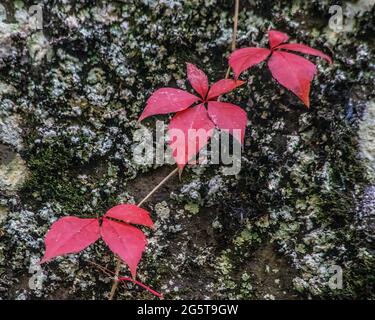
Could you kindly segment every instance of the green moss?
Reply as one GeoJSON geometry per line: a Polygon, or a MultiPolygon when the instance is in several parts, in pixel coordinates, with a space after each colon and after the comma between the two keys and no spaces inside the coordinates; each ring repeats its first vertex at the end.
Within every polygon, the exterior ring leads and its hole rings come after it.
{"type": "Polygon", "coordinates": [[[189,204],[185,204],[184,209],[189,212],[193,214],[198,214],[200,209],[198,204],[194,203],[187,203],[189,204]]]}
{"type": "Polygon", "coordinates": [[[110,207],[116,204],[117,190],[107,189],[111,192],[105,192],[93,198],[93,190],[97,188],[101,188],[105,187],[108,181],[117,175],[112,166],[108,166],[107,172],[101,172],[104,168],[98,168],[85,179],[79,177],[86,171],[83,167],[81,162],[72,155],[69,148],[64,145],[56,142],[52,145],[43,146],[39,148],[35,149],[35,153],[29,156],[28,163],[30,171],[30,177],[24,185],[21,193],[25,200],[30,199],[34,205],[42,204],[47,202],[60,204],[66,214],[85,215],[89,215],[95,213],[101,214],[110,207]],[[94,198],[97,199],[94,205],[92,202],[94,198]],[[99,173],[100,177],[95,176],[99,173]]]}

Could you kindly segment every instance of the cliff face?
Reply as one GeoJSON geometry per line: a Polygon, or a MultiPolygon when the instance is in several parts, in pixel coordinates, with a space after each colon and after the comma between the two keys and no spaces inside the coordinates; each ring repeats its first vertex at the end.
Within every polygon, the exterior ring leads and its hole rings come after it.
{"type": "MultiPolygon", "coordinates": [[[[308,111],[297,99],[273,80],[265,64],[257,66],[242,75],[247,85],[224,98],[246,109],[249,118],[240,173],[234,176],[223,175],[223,165],[210,165],[188,168],[180,179],[174,178],[145,205],[151,212],[158,228],[149,233],[149,245],[139,268],[139,278],[170,298],[262,299],[283,298],[374,298],[374,230],[375,226],[374,133],[374,11],[373,0],[341,4],[345,14],[356,13],[356,17],[344,19],[344,31],[336,32],[329,27],[330,1],[241,1],[237,47],[268,46],[267,29],[272,28],[288,33],[292,40],[312,46],[333,56],[334,64],[330,65],[317,58],[308,57],[319,66],[311,90],[311,107],[308,111]]],[[[206,71],[212,82],[225,76],[232,32],[233,1],[174,1],[170,0],[114,1],[46,1],[40,1],[43,22],[30,18],[35,1],[1,1],[0,12],[0,297],[14,299],[56,298],[105,299],[108,294],[112,280],[89,261],[114,270],[114,258],[101,241],[79,254],[60,258],[42,267],[37,264],[44,251],[43,237],[55,219],[67,215],[89,217],[102,214],[110,207],[121,202],[138,201],[172,170],[171,166],[138,165],[133,158],[138,118],[151,91],[163,86],[186,88],[185,61],[193,62],[206,71]]],[[[118,299],[149,299],[149,294],[134,287],[120,287],[118,299]]],[[[145,127],[154,128],[154,118],[144,122],[145,127]]],[[[125,266],[121,273],[129,274],[125,266]]]]}

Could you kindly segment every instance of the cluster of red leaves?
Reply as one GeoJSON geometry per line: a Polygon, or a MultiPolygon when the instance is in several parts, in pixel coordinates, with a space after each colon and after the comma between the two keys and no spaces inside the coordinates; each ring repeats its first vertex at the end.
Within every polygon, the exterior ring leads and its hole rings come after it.
{"type": "Polygon", "coordinates": [[[230,79],[223,79],[216,82],[209,87],[207,75],[191,63],[187,63],[187,76],[190,83],[199,96],[194,95],[184,90],[172,88],[162,88],[155,91],[148,100],[145,108],[139,119],[139,121],[156,114],[164,114],[177,112],[171,120],[168,127],[169,143],[173,151],[173,156],[180,170],[205,146],[212,135],[214,127],[228,132],[232,134],[234,129],[240,130],[239,143],[243,142],[245,129],[247,122],[247,116],[246,112],[236,105],[229,103],[217,101],[219,96],[229,92],[244,83],[243,81],[230,79]],[[183,139],[177,139],[176,130],[182,133],[183,139]]]}
{"type": "Polygon", "coordinates": [[[308,108],[310,104],[309,97],[311,82],[316,72],[316,66],[308,60],[298,55],[288,52],[292,51],[321,57],[332,63],[331,58],[320,51],[302,44],[292,43],[285,43],[289,38],[287,34],[274,30],[268,32],[270,45],[270,49],[250,47],[237,50],[230,55],[229,64],[233,70],[236,79],[223,79],[215,82],[210,88],[206,74],[191,63],[187,63],[187,74],[189,82],[198,95],[194,95],[184,90],[173,88],[162,88],[155,91],[148,100],[145,108],[138,121],[157,114],[175,113],[168,126],[169,144],[172,149],[172,154],[180,170],[205,146],[212,135],[214,127],[233,134],[234,130],[239,130],[241,134],[237,138],[242,145],[247,121],[247,113],[235,104],[217,101],[219,96],[231,91],[245,82],[237,80],[242,72],[267,59],[269,68],[273,76],[278,82],[298,96],[308,108]],[[179,130],[184,138],[178,140],[174,130],[179,130]],[[189,134],[190,130],[196,130],[194,135],[189,134]]]}
{"type": "Polygon", "coordinates": [[[268,66],[273,76],[279,83],[299,97],[308,108],[310,104],[309,97],[311,82],[316,72],[316,66],[308,60],[298,55],[293,54],[287,51],[291,51],[318,56],[332,63],[332,59],[328,56],[320,51],[305,45],[296,43],[284,43],[290,38],[287,34],[274,30],[268,31],[270,49],[253,47],[238,49],[229,56],[229,64],[233,70],[236,78],[244,71],[261,62],[268,58],[268,66]]]}
{"type": "MultiPolygon", "coordinates": [[[[247,113],[235,104],[217,101],[220,96],[233,90],[244,83],[237,77],[245,70],[269,58],[268,65],[273,77],[282,85],[294,93],[309,107],[309,95],[311,82],[316,72],[316,66],[309,61],[287,51],[294,51],[305,54],[309,54],[321,57],[332,63],[331,58],[323,53],[306,45],[293,43],[285,44],[289,37],[284,33],[277,31],[269,31],[270,49],[260,48],[246,48],[240,49],[231,54],[229,58],[229,63],[234,72],[236,79],[222,79],[209,86],[207,75],[193,64],[187,63],[187,74],[189,82],[198,95],[194,95],[181,89],[169,88],[161,88],[154,92],[148,100],[145,108],[139,120],[158,114],[176,113],[169,124],[168,132],[174,157],[180,170],[207,144],[215,128],[234,134],[234,130],[240,130],[240,136],[234,136],[242,145],[247,121],[247,113]],[[174,138],[173,130],[182,132],[184,139],[179,141],[174,138]],[[196,130],[193,136],[189,135],[189,130],[196,130]]],[[[78,252],[84,249],[101,238],[108,246],[112,252],[116,254],[129,266],[133,279],[126,277],[119,278],[118,281],[130,281],[141,286],[160,298],[161,295],[134,279],[136,275],[136,271],[147,241],[143,232],[131,224],[153,228],[153,223],[147,211],[134,205],[126,204],[121,204],[110,209],[101,219],[83,219],[76,217],[64,217],[54,223],[45,238],[46,251],[41,263],[46,262],[57,256],[78,252]]]]}
{"type": "Polygon", "coordinates": [[[110,249],[110,250],[119,256],[129,267],[133,278],[135,278],[137,267],[147,242],[145,235],[141,230],[130,224],[140,225],[151,228],[153,227],[153,223],[147,211],[135,205],[127,204],[121,204],[109,209],[101,219],[86,219],[70,216],[61,218],[54,223],[45,238],[46,251],[44,256],[40,263],[46,262],[57,256],[79,252],[98,240],[100,236],[110,249]]]}

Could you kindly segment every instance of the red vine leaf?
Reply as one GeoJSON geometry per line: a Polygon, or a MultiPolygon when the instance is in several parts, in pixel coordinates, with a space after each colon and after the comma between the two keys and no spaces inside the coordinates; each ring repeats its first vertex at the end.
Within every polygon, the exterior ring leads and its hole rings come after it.
{"type": "Polygon", "coordinates": [[[279,51],[275,51],[268,62],[268,65],[273,77],[282,85],[291,91],[300,98],[307,107],[309,107],[309,96],[311,80],[312,80],[316,72],[316,66],[309,61],[299,56],[285,52],[279,51]]]}
{"type": "Polygon", "coordinates": [[[300,52],[300,53],[312,55],[320,57],[326,60],[327,62],[332,63],[332,58],[320,51],[312,48],[303,44],[293,43],[289,43],[287,44],[283,44],[279,46],[278,45],[278,49],[284,49],[292,51],[300,52]]]}
{"type": "Polygon", "coordinates": [[[145,108],[142,114],[139,119],[140,121],[150,116],[158,114],[164,114],[181,111],[187,108],[200,99],[198,97],[180,89],[170,88],[162,88],[155,91],[148,100],[145,108]]]}
{"type": "Polygon", "coordinates": [[[263,61],[270,55],[271,51],[267,49],[263,48],[244,48],[234,51],[229,57],[229,63],[233,71],[237,79],[242,72],[263,61]]]}
{"type": "Polygon", "coordinates": [[[145,235],[141,230],[128,224],[114,221],[104,218],[101,228],[101,236],[112,252],[116,254],[128,265],[133,278],[135,279],[137,267],[141,258],[147,242],[145,235]]]}
{"type": "Polygon", "coordinates": [[[268,31],[270,46],[271,50],[260,48],[245,48],[237,50],[229,56],[229,63],[236,77],[242,72],[266,59],[270,55],[268,65],[273,76],[278,82],[298,96],[308,108],[310,104],[309,97],[311,82],[316,72],[316,67],[309,61],[301,56],[286,52],[285,50],[294,51],[304,54],[314,55],[323,58],[332,64],[332,59],[327,55],[320,51],[305,45],[296,43],[284,44],[289,38],[287,34],[274,30],[268,31]]]}
{"type": "Polygon", "coordinates": [[[40,263],[48,261],[54,257],[70,253],[77,253],[96,241],[101,237],[111,250],[116,254],[129,266],[132,276],[135,277],[137,267],[147,242],[145,235],[141,230],[127,223],[143,225],[147,227],[153,227],[153,223],[147,211],[135,205],[129,204],[121,204],[112,208],[104,215],[101,227],[98,219],[83,219],[75,217],[64,217],[55,222],[45,237],[46,251],[45,255],[40,263]],[[124,222],[119,222],[109,219],[116,219],[124,222]]]}
{"type": "Polygon", "coordinates": [[[52,224],[51,228],[46,235],[45,240],[46,252],[40,263],[46,262],[57,256],[63,255],[71,253],[76,253],[84,249],[99,239],[100,236],[98,219],[83,219],[75,217],[63,217],[52,224]]]}
{"type": "Polygon", "coordinates": [[[134,224],[141,225],[152,228],[154,224],[150,217],[149,212],[135,205],[129,204],[121,204],[115,206],[108,210],[104,217],[104,218],[109,217],[115,219],[120,220],[124,222],[134,224]]]}
{"type": "Polygon", "coordinates": [[[194,89],[202,98],[203,99],[205,99],[208,89],[209,85],[208,84],[208,79],[205,73],[201,70],[197,68],[194,64],[188,63],[187,64],[187,76],[189,80],[190,83],[194,89]]]}
{"type": "Polygon", "coordinates": [[[222,79],[213,84],[210,89],[208,93],[207,98],[206,100],[210,100],[218,97],[219,96],[229,92],[233,90],[239,86],[243,85],[245,82],[240,80],[224,79],[222,79]]]}
{"type": "Polygon", "coordinates": [[[199,104],[199,105],[177,113],[172,119],[168,127],[169,143],[173,153],[173,156],[179,168],[181,169],[205,146],[212,135],[214,127],[214,125],[208,117],[207,112],[203,104],[199,104]]]}
{"type": "Polygon", "coordinates": [[[247,114],[244,110],[237,106],[233,104],[224,102],[210,101],[208,104],[208,114],[210,118],[215,124],[219,128],[228,132],[233,135],[234,129],[235,130],[239,130],[239,135],[234,134],[234,136],[241,144],[243,143],[245,130],[247,123],[247,114]]]}
{"type": "MultiPolygon", "coordinates": [[[[218,81],[212,85],[209,90],[207,77],[204,72],[191,63],[187,63],[187,76],[194,90],[198,92],[202,99],[182,90],[169,88],[163,88],[156,91],[149,99],[146,107],[139,120],[155,114],[162,114],[172,112],[178,112],[171,120],[168,128],[169,140],[169,144],[172,150],[172,154],[177,164],[181,171],[188,162],[192,163],[194,157],[208,142],[212,135],[215,124],[220,128],[219,123],[223,129],[227,129],[232,133],[234,129],[238,129],[244,132],[244,112],[238,107],[231,109],[236,112],[233,114],[228,114],[229,107],[222,108],[222,112],[214,107],[212,111],[217,123],[213,123],[209,117],[205,105],[216,99],[220,96],[231,91],[246,82],[240,80],[224,79],[218,81]],[[188,109],[188,107],[198,101],[201,103],[188,109]],[[233,117],[233,121],[223,119],[226,117],[233,117]],[[234,128],[238,124],[240,128],[234,128]]],[[[258,49],[267,52],[267,56],[270,51],[266,49],[258,49]]],[[[243,132],[239,139],[243,142],[243,132]]]]}
{"type": "Polygon", "coordinates": [[[286,34],[282,32],[274,30],[270,30],[269,32],[268,30],[268,34],[270,46],[271,50],[282,43],[286,42],[289,38],[290,37],[286,34]]]}

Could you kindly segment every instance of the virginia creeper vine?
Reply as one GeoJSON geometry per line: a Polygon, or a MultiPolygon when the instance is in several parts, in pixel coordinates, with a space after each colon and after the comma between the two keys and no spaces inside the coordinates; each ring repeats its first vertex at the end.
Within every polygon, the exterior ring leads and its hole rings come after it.
{"type": "Polygon", "coordinates": [[[196,94],[174,88],[162,88],[157,90],[151,95],[139,120],[158,114],[175,113],[169,124],[168,133],[171,138],[169,143],[178,167],[172,171],[136,205],[128,204],[120,204],[108,210],[102,217],[98,216],[94,219],[83,219],[76,217],[63,217],[54,223],[45,238],[46,252],[40,263],[46,262],[57,256],[81,251],[96,241],[101,238],[115,255],[116,259],[116,267],[114,273],[92,261],[88,261],[114,280],[109,295],[109,300],[113,299],[119,284],[123,282],[131,282],[145,289],[158,298],[162,298],[161,294],[135,279],[137,267],[147,242],[146,236],[137,226],[152,228],[153,223],[148,212],[140,207],[171,178],[177,173],[181,174],[184,167],[208,142],[214,129],[218,129],[229,132],[239,143],[243,144],[245,130],[247,122],[247,113],[238,106],[227,102],[220,102],[221,95],[231,91],[246,82],[238,79],[242,72],[263,61],[267,61],[270,70],[275,80],[299,97],[306,106],[310,106],[309,94],[311,82],[316,72],[316,66],[309,61],[289,51],[318,56],[332,63],[330,57],[319,51],[302,44],[286,43],[290,37],[284,33],[274,30],[268,32],[270,49],[249,47],[236,50],[236,43],[240,0],[235,0],[231,49],[232,53],[229,57],[229,65],[224,79],[219,80],[210,86],[206,74],[191,63],[187,63],[187,77],[196,94]],[[190,129],[204,130],[205,135],[198,145],[194,139],[194,150],[188,149],[193,141],[187,136],[190,129]],[[126,262],[130,270],[132,277],[120,277],[121,262],[126,262]],[[184,133],[183,141],[176,142],[172,133],[176,128],[184,133]],[[236,78],[229,79],[231,68],[236,78]],[[236,136],[236,130],[241,132],[236,136]]]}
{"type": "MultiPolygon", "coordinates": [[[[240,0],[235,0],[235,5],[233,23],[233,30],[231,46],[231,50],[234,51],[236,48],[236,43],[238,23],[239,8],[239,4],[240,0]]],[[[145,202],[161,187],[173,176],[179,172],[179,168],[178,167],[173,170],[155,187],[137,204],[140,206],[145,202]]],[[[113,299],[118,286],[119,273],[121,268],[121,260],[116,256],[116,267],[115,274],[112,286],[109,297],[109,301],[113,299]]],[[[228,79],[230,74],[230,67],[229,65],[226,74],[225,79],[228,79]]]]}

